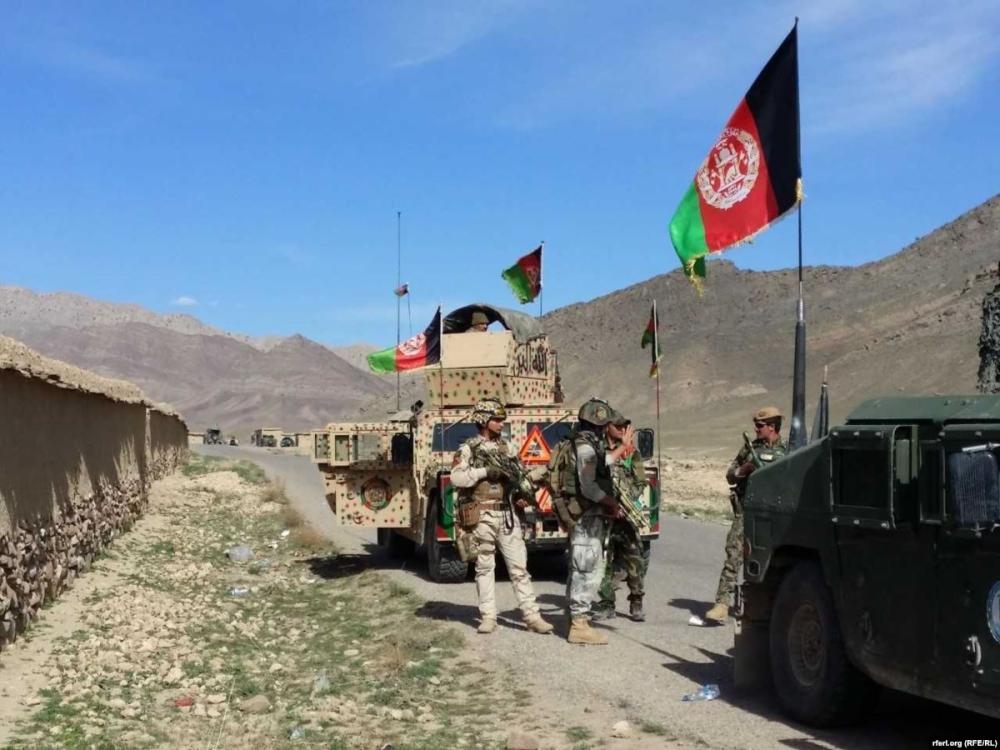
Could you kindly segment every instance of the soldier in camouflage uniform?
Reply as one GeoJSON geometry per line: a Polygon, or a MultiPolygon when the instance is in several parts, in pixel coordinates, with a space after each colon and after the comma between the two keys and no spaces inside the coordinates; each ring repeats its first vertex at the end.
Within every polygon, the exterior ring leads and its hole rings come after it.
{"type": "MultiPolygon", "coordinates": [[[[626,582],[629,590],[630,616],[637,622],[645,619],[642,607],[644,593],[643,582],[647,567],[647,562],[640,533],[627,518],[613,520],[609,534],[605,558],[605,574],[599,589],[599,601],[594,607],[593,620],[614,618],[616,614],[615,591],[622,582],[626,582]]],[[[647,484],[644,467],[638,454],[633,452],[611,467],[612,478],[619,503],[632,503],[644,490],[647,484]]],[[[618,446],[624,430],[631,422],[619,414],[613,425],[606,430],[605,439],[607,449],[614,450],[618,446]]]]}
{"type": "Polygon", "coordinates": [[[475,523],[462,532],[472,534],[472,543],[476,551],[475,575],[481,621],[477,631],[482,634],[494,633],[497,623],[497,606],[495,596],[495,556],[498,548],[504,558],[512,586],[526,626],[531,631],[542,634],[550,633],[555,628],[540,616],[527,567],[527,552],[518,515],[509,505],[507,495],[512,479],[499,468],[483,460],[483,453],[491,451],[502,451],[515,456],[500,434],[507,414],[504,405],[496,399],[485,399],[476,404],[471,419],[479,427],[479,435],[465,441],[455,455],[450,477],[452,485],[458,490],[459,517],[468,517],[464,511],[474,510],[475,523]]]}
{"type": "MultiPolygon", "coordinates": [[[[726,539],[726,557],[720,577],[714,606],[706,613],[705,619],[724,623],[729,614],[730,604],[737,580],[737,574],[743,557],[743,498],[745,493],[747,478],[758,468],[748,447],[744,445],[730,465],[726,477],[730,485],[730,497],[734,514],[734,519],[726,539]]],[[[777,407],[765,407],[754,413],[752,417],[756,435],[752,445],[761,463],[766,464],[787,453],[787,446],[780,436],[783,415],[777,407]]]]}
{"type": "Polygon", "coordinates": [[[567,639],[570,644],[607,645],[607,637],[590,627],[590,610],[604,575],[603,545],[609,521],[621,516],[621,511],[615,498],[610,468],[634,449],[632,427],[627,427],[621,434],[621,444],[612,451],[607,451],[601,439],[605,430],[621,416],[604,400],[593,398],[583,404],[578,414],[579,426],[572,436],[574,456],[575,486],[568,501],[583,512],[575,520],[570,536],[570,568],[567,586],[567,596],[570,627],[567,639]]]}

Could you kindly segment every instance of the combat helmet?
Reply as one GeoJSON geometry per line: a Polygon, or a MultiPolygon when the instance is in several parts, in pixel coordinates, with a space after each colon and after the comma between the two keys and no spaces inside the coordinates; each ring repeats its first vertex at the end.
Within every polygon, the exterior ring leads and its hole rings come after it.
{"type": "Polygon", "coordinates": [[[477,402],[473,410],[471,419],[473,423],[479,426],[485,425],[491,419],[506,419],[506,410],[502,402],[495,398],[486,398],[477,402]]]}
{"type": "Polygon", "coordinates": [[[604,400],[596,397],[592,397],[582,405],[578,413],[578,417],[579,421],[602,427],[621,418],[621,415],[604,400]]]}

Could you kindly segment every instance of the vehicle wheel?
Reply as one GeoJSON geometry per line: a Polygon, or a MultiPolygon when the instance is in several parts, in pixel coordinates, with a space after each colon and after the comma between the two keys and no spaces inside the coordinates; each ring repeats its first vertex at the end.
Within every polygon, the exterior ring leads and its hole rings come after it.
{"type": "Polygon", "coordinates": [[[769,639],[770,661],[775,692],[783,708],[796,720],[815,726],[833,726],[855,722],[874,702],[877,686],[848,661],[830,590],[824,581],[819,567],[814,563],[801,563],[788,573],[781,585],[773,608],[769,639]]]}
{"type": "Polygon", "coordinates": [[[411,557],[415,551],[415,545],[412,540],[391,529],[378,528],[377,533],[377,539],[380,546],[386,549],[388,555],[392,558],[401,559],[411,557]]]}
{"type": "Polygon", "coordinates": [[[460,560],[454,547],[450,544],[444,545],[438,542],[435,532],[436,523],[439,513],[439,501],[436,496],[432,496],[429,503],[424,537],[427,556],[429,577],[435,582],[452,583],[464,581],[468,575],[469,565],[460,560]]]}

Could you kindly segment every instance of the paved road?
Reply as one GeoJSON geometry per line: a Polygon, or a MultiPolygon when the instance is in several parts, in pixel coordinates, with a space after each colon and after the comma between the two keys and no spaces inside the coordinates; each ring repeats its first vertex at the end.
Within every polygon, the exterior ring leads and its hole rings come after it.
{"type": "MultiPolygon", "coordinates": [[[[733,633],[730,627],[699,628],[687,625],[691,613],[703,613],[714,595],[726,531],[724,526],[669,516],[664,520],[662,538],[653,545],[647,584],[647,622],[639,624],[620,617],[608,626],[611,645],[599,648],[573,647],[560,638],[532,636],[520,630],[512,590],[503,580],[496,588],[504,626],[489,638],[475,637],[476,597],[473,582],[445,585],[430,582],[419,559],[391,560],[376,546],[374,530],[339,527],[325,504],[319,471],[303,456],[277,455],[264,449],[197,446],[203,453],[248,459],[261,465],[270,477],[281,477],[294,506],[319,530],[338,544],[338,575],[356,568],[375,567],[401,579],[426,601],[417,614],[469,627],[470,646],[531,676],[537,684],[550,685],[555,674],[560,684],[577,692],[579,705],[600,706],[621,713],[615,719],[638,716],[661,724],[681,736],[700,741],[712,748],[896,748],[929,747],[928,738],[948,736],[966,738],[1000,737],[1000,727],[976,715],[891,692],[884,693],[876,713],[862,728],[835,731],[816,731],[784,720],[769,693],[738,694],[731,682],[733,633]],[[722,699],[705,703],[680,702],[681,696],[706,683],[719,683],[722,699]]],[[[531,562],[542,613],[561,625],[565,567],[557,555],[531,562]]]]}

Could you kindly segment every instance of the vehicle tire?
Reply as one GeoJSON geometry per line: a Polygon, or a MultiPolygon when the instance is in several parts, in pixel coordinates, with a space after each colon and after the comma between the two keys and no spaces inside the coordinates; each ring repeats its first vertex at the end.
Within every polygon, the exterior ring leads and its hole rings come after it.
{"type": "Polygon", "coordinates": [[[432,496],[429,503],[425,529],[424,539],[427,557],[429,577],[434,581],[441,583],[454,583],[464,581],[468,575],[469,564],[461,561],[453,545],[439,543],[436,537],[435,529],[440,507],[437,496],[432,496]]]}
{"type": "Polygon", "coordinates": [[[411,557],[415,551],[415,543],[410,539],[400,534],[396,531],[392,529],[379,528],[377,531],[377,537],[378,543],[381,547],[385,548],[389,557],[397,559],[403,559],[411,557]]]}
{"type": "Polygon", "coordinates": [[[851,663],[847,656],[830,591],[817,564],[809,562],[799,564],[788,573],[782,582],[774,605],[770,627],[769,646],[772,679],[777,697],[784,710],[796,720],[815,726],[835,726],[855,722],[874,702],[878,687],[851,663]]]}

